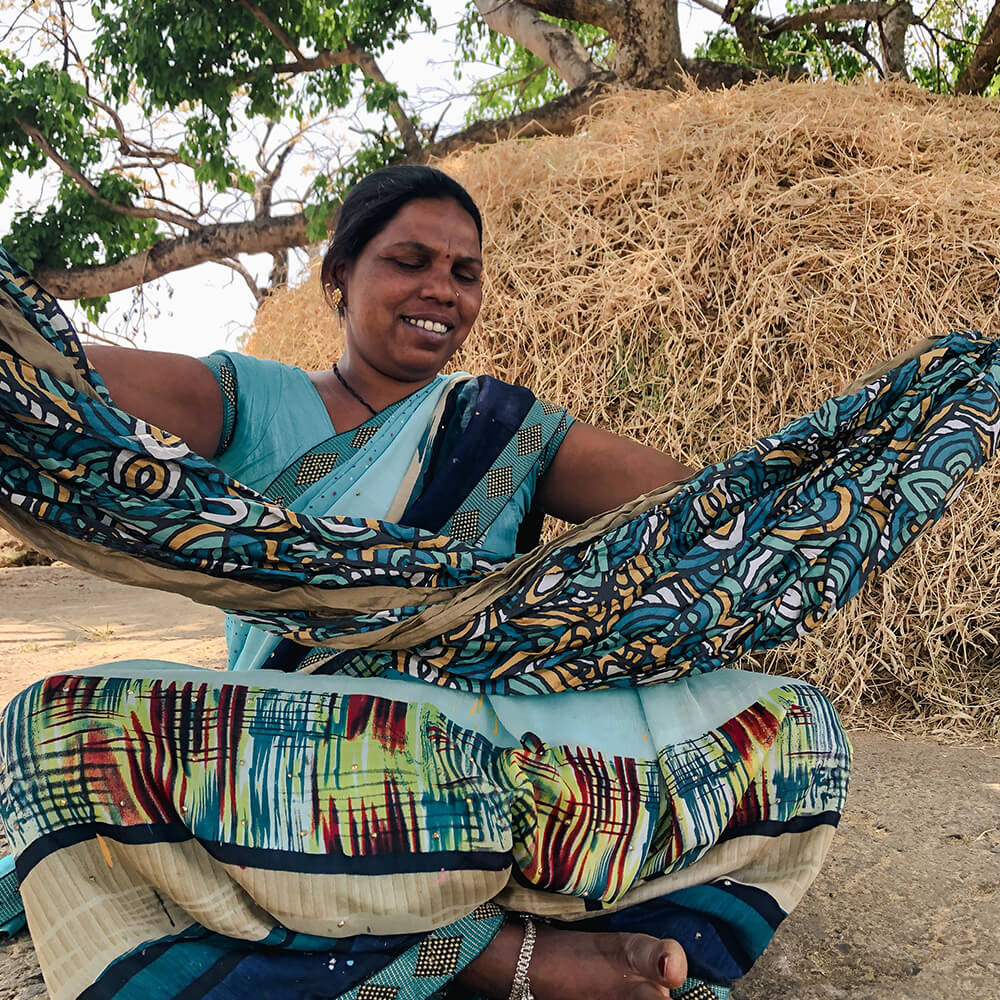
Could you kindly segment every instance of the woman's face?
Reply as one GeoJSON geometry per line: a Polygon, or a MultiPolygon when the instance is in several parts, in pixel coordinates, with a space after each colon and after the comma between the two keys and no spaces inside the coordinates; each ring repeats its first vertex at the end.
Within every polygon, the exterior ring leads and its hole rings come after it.
{"type": "Polygon", "coordinates": [[[453,199],[419,199],[408,202],[366,246],[356,260],[342,267],[334,276],[344,293],[347,349],[352,365],[360,361],[384,376],[403,382],[427,381],[435,375],[466,339],[480,310],[482,262],[477,229],[471,216],[453,199]]]}

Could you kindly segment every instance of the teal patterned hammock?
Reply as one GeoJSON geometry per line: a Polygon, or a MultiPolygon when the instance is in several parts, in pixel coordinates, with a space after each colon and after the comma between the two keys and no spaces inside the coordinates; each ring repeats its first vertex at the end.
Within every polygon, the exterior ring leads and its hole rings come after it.
{"type": "Polygon", "coordinates": [[[68,560],[117,579],[183,592],[202,602],[233,608],[246,620],[307,645],[392,650],[394,669],[434,683],[466,690],[524,694],[623,684],[647,684],[712,669],[807,633],[854,596],[869,576],[890,567],[909,543],[942,515],[972,473],[994,454],[1000,432],[1000,360],[996,341],[958,333],[927,343],[856,390],[835,398],[736,456],[587,524],[520,558],[502,559],[455,540],[385,522],[295,515],[229,478],[172,436],[115,408],[58,305],[0,250],[0,520],[68,560]]]}

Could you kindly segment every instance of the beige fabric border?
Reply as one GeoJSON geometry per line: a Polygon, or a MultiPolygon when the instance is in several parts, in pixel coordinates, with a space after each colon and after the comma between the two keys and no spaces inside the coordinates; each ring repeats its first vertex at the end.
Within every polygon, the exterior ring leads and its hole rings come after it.
{"type": "Polygon", "coordinates": [[[497,895],[509,879],[510,869],[494,872],[474,870],[370,876],[305,874],[228,866],[214,860],[196,840],[130,846],[104,838],[80,842],[50,854],[31,870],[21,887],[32,937],[52,1000],[73,1000],[115,960],[139,947],[198,924],[224,935],[259,942],[280,924],[294,931],[330,937],[343,937],[366,933],[393,934],[429,931],[466,916],[479,905],[497,895]]]}
{"type": "Polygon", "coordinates": [[[586,910],[583,899],[528,888],[511,881],[505,890],[496,897],[496,902],[507,909],[568,921],[584,920],[600,914],[613,913],[676,891],[728,877],[734,881],[762,888],[772,896],[786,913],[791,912],[800,900],[820,869],[835,834],[835,827],[825,824],[807,832],[783,834],[777,837],[743,836],[716,845],[694,864],[673,873],[641,882],[614,903],[603,907],[600,911],[586,910]]]}
{"type": "Polygon", "coordinates": [[[71,385],[94,400],[99,398],[97,392],[83,377],[71,360],[46,341],[24,316],[15,298],[0,288],[0,341],[5,342],[28,363],[71,385]]]}

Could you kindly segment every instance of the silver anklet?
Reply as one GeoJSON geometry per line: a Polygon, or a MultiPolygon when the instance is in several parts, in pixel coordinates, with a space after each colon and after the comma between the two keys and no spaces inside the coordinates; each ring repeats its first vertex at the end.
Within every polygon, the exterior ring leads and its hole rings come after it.
{"type": "Polygon", "coordinates": [[[528,972],[536,937],[536,928],[531,918],[526,914],[523,915],[524,927],[523,938],[517,960],[511,989],[508,1000],[534,1000],[534,996],[531,990],[528,972]]]}

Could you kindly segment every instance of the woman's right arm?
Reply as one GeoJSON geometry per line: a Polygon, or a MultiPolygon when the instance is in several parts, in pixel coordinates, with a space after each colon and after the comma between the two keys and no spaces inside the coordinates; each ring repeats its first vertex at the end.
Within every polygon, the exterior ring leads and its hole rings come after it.
{"type": "Polygon", "coordinates": [[[88,358],[104,380],[115,403],[118,407],[152,424],[179,436],[199,455],[211,459],[218,446],[223,424],[223,408],[221,391],[213,373],[202,361],[186,355],[99,345],[86,345],[88,358]]]}

